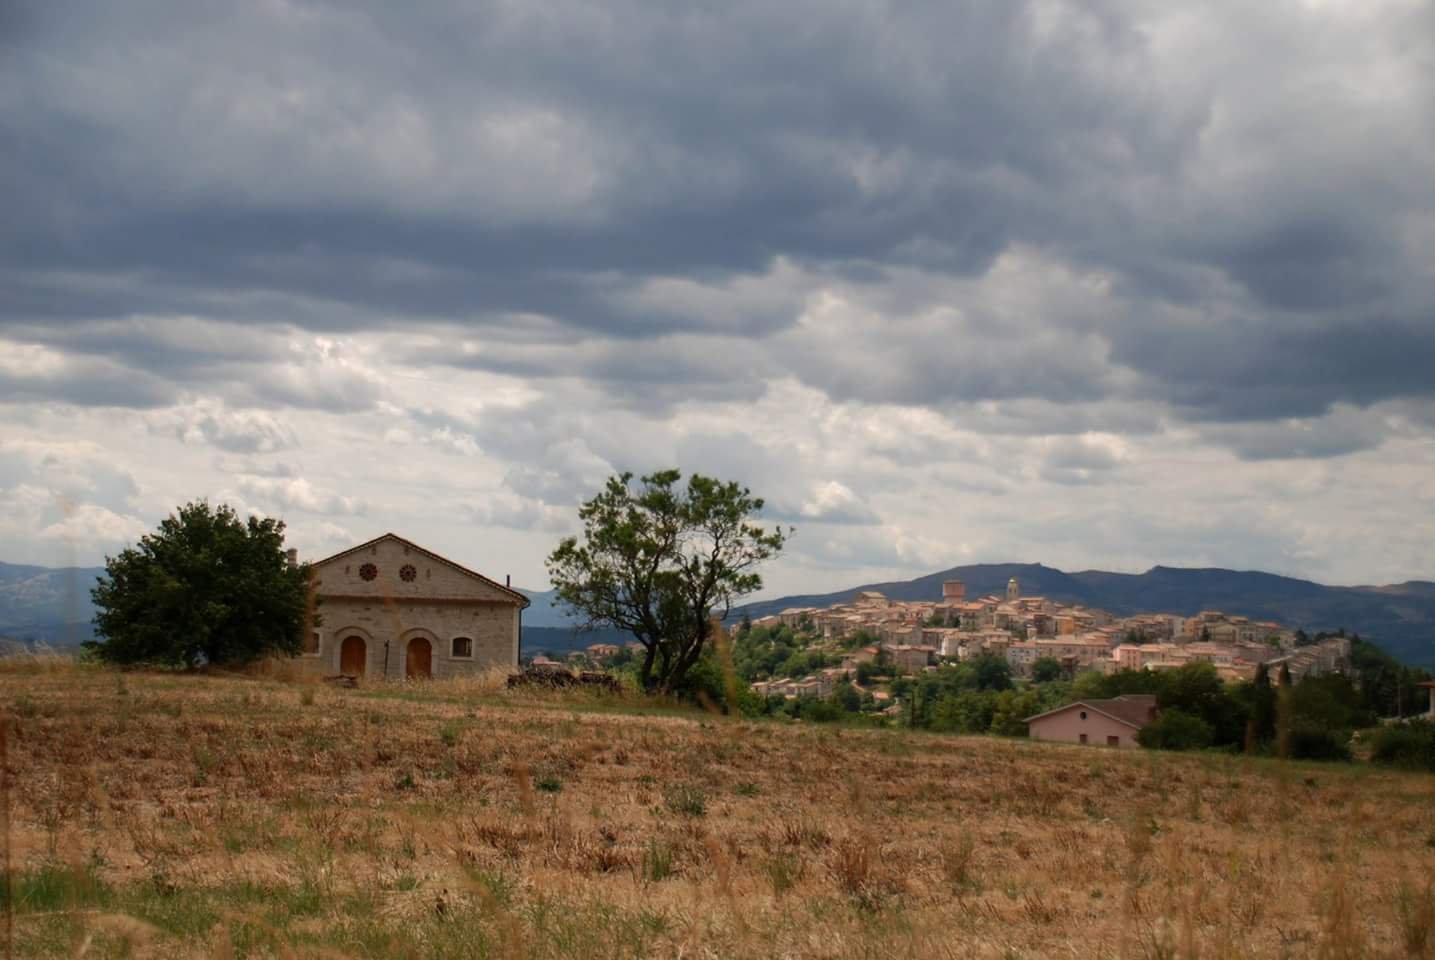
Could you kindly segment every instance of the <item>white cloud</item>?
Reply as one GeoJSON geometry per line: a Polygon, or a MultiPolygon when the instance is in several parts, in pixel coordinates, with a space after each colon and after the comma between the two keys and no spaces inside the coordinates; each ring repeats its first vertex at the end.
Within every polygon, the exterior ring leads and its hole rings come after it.
{"type": "Polygon", "coordinates": [[[232,410],[222,403],[209,400],[200,400],[186,406],[170,408],[150,414],[147,419],[153,429],[172,432],[185,444],[208,444],[229,452],[245,454],[278,452],[296,446],[299,440],[282,416],[263,410],[232,410]]]}
{"type": "Polygon", "coordinates": [[[804,520],[827,523],[845,523],[866,524],[879,522],[877,515],[847,486],[835,480],[830,480],[813,487],[808,498],[802,503],[799,514],[804,520]]]}
{"type": "Polygon", "coordinates": [[[361,515],[367,512],[367,505],[362,498],[338,495],[319,489],[305,477],[278,477],[244,476],[239,479],[238,488],[242,495],[271,514],[294,510],[327,515],[361,515]]]}
{"type": "Polygon", "coordinates": [[[92,504],[68,504],[62,507],[63,518],[42,528],[38,535],[41,540],[61,541],[87,551],[130,545],[147,531],[146,525],[135,517],[119,515],[105,508],[92,504]]]}

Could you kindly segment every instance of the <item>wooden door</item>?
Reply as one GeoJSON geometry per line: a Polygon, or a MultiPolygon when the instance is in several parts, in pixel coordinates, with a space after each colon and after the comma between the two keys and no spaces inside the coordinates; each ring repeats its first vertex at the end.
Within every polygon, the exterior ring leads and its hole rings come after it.
{"type": "Polygon", "coordinates": [[[421,637],[415,637],[410,640],[407,647],[406,668],[406,676],[410,679],[431,678],[431,666],[432,650],[430,642],[426,639],[421,637]]]}
{"type": "Polygon", "coordinates": [[[364,640],[357,636],[348,636],[341,643],[340,674],[356,677],[361,676],[365,673],[366,663],[366,645],[364,640]]]}

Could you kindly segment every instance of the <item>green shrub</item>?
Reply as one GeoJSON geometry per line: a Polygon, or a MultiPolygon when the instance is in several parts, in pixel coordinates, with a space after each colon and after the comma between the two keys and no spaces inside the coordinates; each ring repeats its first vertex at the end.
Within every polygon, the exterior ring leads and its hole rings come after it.
{"type": "Polygon", "coordinates": [[[105,904],[112,898],[113,892],[96,874],[93,867],[69,867],[46,865],[33,870],[15,871],[8,886],[10,901],[5,901],[6,888],[0,888],[0,908],[18,913],[36,912],[47,913],[105,904]]]}
{"type": "Polygon", "coordinates": [[[1331,761],[1349,762],[1352,758],[1347,736],[1343,732],[1315,727],[1306,726],[1291,729],[1286,742],[1288,758],[1302,760],[1331,761]]]}
{"type": "Polygon", "coordinates": [[[656,883],[666,879],[674,873],[674,856],[672,847],[666,843],[659,843],[650,839],[643,853],[640,871],[641,879],[646,883],[656,883]]]}
{"type": "Polygon", "coordinates": [[[1156,719],[1144,726],[1138,733],[1137,740],[1144,747],[1171,750],[1204,749],[1212,744],[1214,737],[1214,729],[1210,724],[1200,718],[1176,709],[1169,709],[1161,712],[1156,719]]]}
{"type": "Polygon", "coordinates": [[[1419,720],[1408,723],[1384,726],[1375,731],[1372,737],[1372,760],[1378,763],[1410,769],[1435,772],[1435,725],[1427,721],[1419,720]]]}
{"type": "Polygon", "coordinates": [[[1037,683],[1043,683],[1058,680],[1063,676],[1063,669],[1059,661],[1054,658],[1048,656],[1037,659],[1032,665],[1032,680],[1037,683]]]}
{"type": "Polygon", "coordinates": [[[677,814],[692,817],[700,817],[706,814],[706,792],[699,786],[692,784],[672,784],[665,790],[664,797],[668,809],[677,814]]]}
{"type": "Polygon", "coordinates": [[[802,719],[812,722],[821,723],[836,722],[842,720],[846,715],[845,711],[837,704],[829,700],[820,700],[815,699],[805,701],[800,711],[802,719]]]}

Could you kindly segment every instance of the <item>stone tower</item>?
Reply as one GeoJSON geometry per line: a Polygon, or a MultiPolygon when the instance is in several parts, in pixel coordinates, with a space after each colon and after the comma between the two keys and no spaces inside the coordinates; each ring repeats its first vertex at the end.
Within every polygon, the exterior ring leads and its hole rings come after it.
{"type": "Polygon", "coordinates": [[[1010,602],[1014,602],[1020,599],[1020,588],[1016,576],[1009,579],[1007,586],[1006,599],[1010,602]]]}

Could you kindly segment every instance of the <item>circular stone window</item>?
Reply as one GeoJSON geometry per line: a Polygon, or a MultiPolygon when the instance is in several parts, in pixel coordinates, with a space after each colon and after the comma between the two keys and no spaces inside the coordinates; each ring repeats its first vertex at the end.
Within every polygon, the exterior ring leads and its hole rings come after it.
{"type": "Polygon", "coordinates": [[[362,579],[366,581],[371,581],[376,579],[378,572],[377,567],[372,563],[365,563],[359,568],[359,573],[362,579]]]}
{"type": "Polygon", "coordinates": [[[400,568],[399,576],[405,582],[413,582],[417,576],[416,568],[410,564],[406,564],[400,568]]]}

